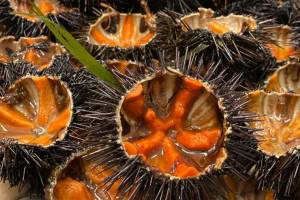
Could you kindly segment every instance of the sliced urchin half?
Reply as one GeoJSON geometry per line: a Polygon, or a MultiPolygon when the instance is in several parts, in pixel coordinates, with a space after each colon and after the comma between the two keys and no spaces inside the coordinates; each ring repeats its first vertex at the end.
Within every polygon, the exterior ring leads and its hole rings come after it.
{"type": "MultiPolygon", "coordinates": [[[[46,26],[38,17],[33,14],[30,0],[0,0],[0,14],[1,22],[5,27],[3,34],[6,35],[12,35],[17,37],[24,36],[40,36],[41,34],[45,34],[49,35],[50,33],[46,26]]],[[[63,6],[56,0],[35,0],[33,1],[43,14],[49,17],[53,20],[62,24],[69,30],[72,31],[78,29],[82,23],[83,19],[82,15],[75,9],[67,8],[63,6]]]]}
{"type": "Polygon", "coordinates": [[[50,173],[53,167],[63,162],[69,154],[83,147],[81,144],[87,134],[86,130],[89,126],[93,126],[93,120],[90,116],[89,99],[91,90],[95,92],[100,83],[97,79],[84,69],[75,69],[70,63],[68,57],[64,56],[60,56],[54,61],[52,66],[39,73],[32,65],[23,62],[19,62],[1,65],[1,86],[0,90],[1,96],[0,122],[1,124],[0,133],[1,153],[0,151],[1,168],[0,175],[3,180],[8,180],[11,185],[21,185],[28,182],[37,193],[45,185],[45,180],[50,173]]]}
{"type": "Polygon", "coordinates": [[[249,124],[250,126],[258,130],[254,135],[257,141],[257,145],[258,149],[261,153],[260,160],[256,166],[255,175],[259,182],[260,189],[264,189],[266,187],[272,187],[279,199],[280,198],[298,199],[300,195],[298,191],[298,184],[300,179],[300,175],[298,171],[299,159],[299,133],[298,129],[300,97],[299,94],[299,64],[294,62],[289,62],[281,67],[270,76],[267,81],[264,90],[253,91],[249,95],[249,101],[247,110],[254,112],[258,115],[258,120],[249,124]]]}
{"type": "Polygon", "coordinates": [[[73,106],[70,90],[57,77],[45,76],[40,77],[36,76],[24,76],[8,88],[4,97],[2,97],[0,105],[1,115],[0,113],[1,134],[0,138],[3,139],[13,140],[19,144],[36,145],[46,147],[53,145],[56,141],[60,141],[65,137],[67,128],[71,121],[73,106]]]}
{"type": "Polygon", "coordinates": [[[184,16],[171,12],[162,13],[158,14],[159,23],[162,24],[164,31],[158,33],[159,44],[166,49],[171,58],[175,54],[174,47],[174,43],[178,49],[184,49],[188,48],[189,53],[190,52],[201,58],[204,53],[204,59],[209,60],[221,59],[223,68],[227,68],[234,73],[244,73],[243,77],[246,85],[251,87],[262,81],[268,72],[275,65],[275,60],[263,44],[272,40],[267,34],[260,34],[261,30],[261,22],[251,16],[230,14],[226,16],[217,16],[213,10],[209,9],[199,8],[200,11],[184,16]]]}
{"type": "MultiPolygon", "coordinates": [[[[214,70],[216,66],[212,67],[204,78],[196,71],[205,66],[198,66],[191,60],[189,62],[173,64],[173,67],[168,67],[167,63],[161,62],[164,65],[149,67],[151,73],[138,81],[134,77],[118,75],[126,90],[109,100],[111,110],[107,110],[111,119],[107,119],[105,127],[94,127],[89,142],[96,150],[85,157],[97,165],[103,165],[104,169],[115,168],[115,172],[104,180],[103,183],[109,190],[117,181],[119,184],[116,197],[124,199],[198,199],[225,198],[225,187],[219,179],[219,174],[230,171],[239,176],[244,176],[255,157],[255,152],[253,152],[250,131],[243,123],[252,119],[243,111],[244,97],[242,93],[233,91],[238,85],[238,78],[236,77],[226,83],[222,79],[223,74],[216,75],[214,70]],[[112,111],[116,115],[111,115],[112,111]]],[[[102,103],[98,102],[100,109],[102,103]]]]}
{"type": "Polygon", "coordinates": [[[77,153],[71,155],[66,162],[54,169],[48,181],[48,184],[44,191],[46,200],[71,200],[75,199],[86,200],[107,200],[114,199],[117,193],[117,189],[120,182],[116,182],[108,191],[103,185],[102,182],[113,173],[115,172],[115,169],[111,169],[105,170],[104,166],[95,164],[93,159],[87,159],[86,156],[90,154],[96,150],[94,149],[87,150],[77,153]]]}
{"type": "Polygon", "coordinates": [[[35,37],[22,37],[17,40],[12,36],[8,36],[0,39],[0,62],[5,63],[13,62],[18,61],[24,61],[29,63],[33,65],[38,70],[43,70],[47,68],[53,64],[55,57],[65,53],[65,49],[58,44],[50,42],[45,36],[35,37]]]}
{"type": "Polygon", "coordinates": [[[145,5],[146,14],[134,13],[120,13],[110,7],[108,12],[101,13],[103,12],[98,11],[98,15],[99,17],[92,21],[87,25],[79,36],[86,45],[89,50],[98,58],[105,59],[112,59],[116,58],[121,59],[133,59],[133,54],[139,55],[145,57],[147,51],[147,56],[150,56],[149,46],[153,41],[156,35],[156,25],[155,16],[151,14],[149,8],[145,5]]]}

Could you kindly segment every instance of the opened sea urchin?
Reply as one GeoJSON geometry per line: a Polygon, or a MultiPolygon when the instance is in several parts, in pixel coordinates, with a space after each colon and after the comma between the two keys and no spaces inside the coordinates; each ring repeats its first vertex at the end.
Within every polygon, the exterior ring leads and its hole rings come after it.
{"type": "Polygon", "coordinates": [[[114,169],[114,173],[106,178],[103,183],[108,189],[118,182],[117,198],[150,199],[160,198],[165,199],[191,199],[196,198],[200,199],[220,197],[225,197],[225,187],[219,179],[219,175],[230,171],[241,177],[245,176],[247,166],[253,161],[250,134],[251,130],[244,126],[244,122],[251,121],[251,116],[243,112],[244,100],[243,93],[234,90],[238,85],[238,76],[226,83],[221,79],[224,74],[214,75],[215,64],[208,63],[211,67],[208,73],[202,77],[198,72],[202,66],[197,66],[192,59],[184,63],[178,62],[174,64],[161,62],[159,66],[148,66],[150,73],[146,74],[141,80],[137,80],[133,77],[117,74],[126,89],[124,92],[111,91],[107,94],[116,94],[120,96],[105,95],[105,99],[99,93],[99,110],[104,104],[103,99],[110,103],[106,107],[106,124],[92,128],[89,142],[95,149],[87,154],[86,159],[91,160],[95,166],[100,165],[105,170],[114,169]],[[233,106],[234,102],[239,102],[239,106],[233,106]],[[229,93],[228,87],[232,89],[229,93]]]}

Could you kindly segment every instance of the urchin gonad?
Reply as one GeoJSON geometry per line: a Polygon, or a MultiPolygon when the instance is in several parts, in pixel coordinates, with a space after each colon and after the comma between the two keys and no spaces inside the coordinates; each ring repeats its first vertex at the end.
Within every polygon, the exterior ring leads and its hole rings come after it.
{"type": "MultiPolygon", "coordinates": [[[[148,67],[149,72],[137,80],[129,75],[117,74],[124,87],[125,91],[108,91],[114,96],[105,95],[110,104],[104,104],[102,100],[98,104],[100,108],[105,105],[108,113],[105,125],[91,128],[90,145],[94,146],[94,151],[88,153],[84,158],[91,161],[96,166],[103,166],[104,171],[114,169],[112,174],[102,180],[102,184],[108,189],[112,187],[118,187],[116,198],[149,199],[161,198],[166,199],[186,199],[225,198],[226,192],[226,186],[221,182],[220,174],[231,172],[242,178],[248,170],[249,163],[253,163],[256,155],[251,146],[251,134],[252,130],[247,128],[244,123],[252,120],[252,116],[243,112],[245,97],[242,92],[235,91],[240,76],[234,76],[229,82],[224,82],[225,73],[215,74],[216,64],[208,63],[204,66],[195,64],[191,58],[183,62],[179,61],[169,67],[163,66],[168,64],[163,61],[148,67]],[[205,76],[201,76],[199,72],[203,66],[209,68],[205,76]],[[238,145],[241,141],[246,145],[238,145]]],[[[103,99],[100,94],[99,99],[103,99]]]]}

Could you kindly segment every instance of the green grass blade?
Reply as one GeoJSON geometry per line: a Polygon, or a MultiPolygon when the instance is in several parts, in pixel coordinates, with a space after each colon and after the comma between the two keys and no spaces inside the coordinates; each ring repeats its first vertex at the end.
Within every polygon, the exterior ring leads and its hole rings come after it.
{"type": "Polygon", "coordinates": [[[62,26],[54,22],[45,16],[44,15],[34,3],[32,3],[32,9],[33,13],[39,17],[45,24],[47,27],[57,39],[57,40],[61,42],[69,52],[85,66],[92,73],[111,86],[115,88],[120,86],[120,84],[113,74],[105,68],[103,64],[99,63],[77,40],[62,26]]]}

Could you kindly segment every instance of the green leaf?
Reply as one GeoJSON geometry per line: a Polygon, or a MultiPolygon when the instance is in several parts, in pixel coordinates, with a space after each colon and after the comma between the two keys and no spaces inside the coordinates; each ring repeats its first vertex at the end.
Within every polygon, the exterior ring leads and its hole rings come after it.
{"type": "Polygon", "coordinates": [[[119,88],[120,87],[120,83],[111,72],[106,69],[104,65],[98,62],[80,43],[62,26],[54,22],[44,15],[36,5],[32,2],[31,1],[32,9],[33,13],[39,17],[45,24],[52,33],[57,39],[57,40],[61,42],[68,51],[86,67],[89,71],[111,86],[115,88],[119,88]]]}

